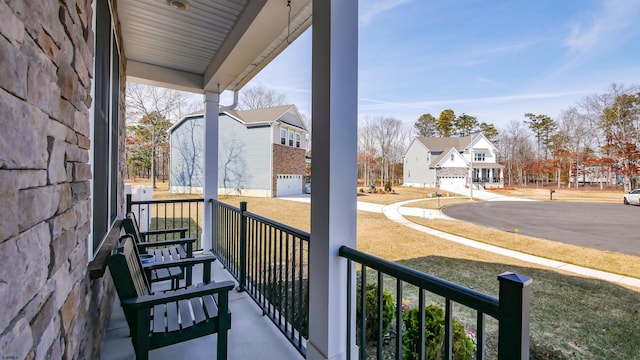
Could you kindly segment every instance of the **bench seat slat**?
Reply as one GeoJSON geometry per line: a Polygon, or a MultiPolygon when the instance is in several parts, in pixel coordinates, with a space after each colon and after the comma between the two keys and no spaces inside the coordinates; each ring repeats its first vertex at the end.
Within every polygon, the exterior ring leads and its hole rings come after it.
{"type": "Polygon", "coordinates": [[[171,258],[169,248],[163,248],[162,251],[163,260],[161,261],[166,262],[171,261],[171,258]]]}
{"type": "Polygon", "coordinates": [[[183,246],[181,244],[180,246],[176,246],[176,248],[179,254],[180,258],[186,258],[188,257],[186,252],[183,246]]]}
{"type": "Polygon", "coordinates": [[[177,247],[176,247],[167,248],[167,249],[172,259],[175,260],[180,259],[179,252],[178,254],[177,247]]]}
{"type": "Polygon", "coordinates": [[[190,306],[190,302],[187,300],[179,300],[178,305],[180,313],[180,318],[181,328],[184,329],[190,327],[194,325],[193,316],[191,312],[190,306]]]}
{"type": "Polygon", "coordinates": [[[200,298],[194,298],[190,299],[194,315],[194,320],[196,324],[200,323],[206,320],[207,319],[205,314],[204,311],[202,302],[200,298]]]}
{"type": "Polygon", "coordinates": [[[166,333],[166,304],[161,304],[153,307],[153,333],[166,333]]]}
{"type": "Polygon", "coordinates": [[[207,318],[212,318],[217,317],[218,313],[218,308],[213,298],[213,296],[209,295],[207,295],[202,297],[202,298],[206,312],[207,318]]]}
{"type": "Polygon", "coordinates": [[[176,331],[180,329],[179,322],[178,314],[178,310],[176,302],[169,302],[166,307],[167,313],[166,317],[167,319],[167,331],[169,332],[176,331]]]}

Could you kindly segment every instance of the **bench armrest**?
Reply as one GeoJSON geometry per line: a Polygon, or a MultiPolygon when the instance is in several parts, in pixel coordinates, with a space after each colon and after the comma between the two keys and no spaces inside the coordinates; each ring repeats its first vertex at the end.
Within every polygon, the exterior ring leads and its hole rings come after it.
{"type": "Polygon", "coordinates": [[[181,239],[169,240],[154,241],[150,241],[140,242],[137,244],[138,248],[142,250],[148,247],[166,246],[175,245],[190,244],[188,243],[194,244],[197,240],[197,238],[185,238],[181,239]]]}
{"type": "Polygon", "coordinates": [[[140,232],[141,236],[144,238],[151,235],[159,235],[177,233],[185,233],[185,234],[189,231],[189,227],[182,227],[184,228],[164,229],[155,230],[151,230],[144,232],[140,232]]]}
{"type": "Polygon", "coordinates": [[[187,266],[194,266],[192,265],[211,263],[217,260],[217,257],[210,255],[202,256],[191,258],[180,259],[167,262],[160,263],[156,263],[152,262],[147,264],[143,264],[143,269],[154,270],[178,266],[182,267],[187,266]]]}
{"type": "Polygon", "coordinates": [[[134,310],[151,308],[156,305],[187,299],[208,295],[212,295],[218,293],[228,292],[234,288],[235,284],[231,281],[226,281],[222,282],[205,284],[201,286],[184,289],[152,295],[147,295],[121,300],[122,307],[134,310]]]}

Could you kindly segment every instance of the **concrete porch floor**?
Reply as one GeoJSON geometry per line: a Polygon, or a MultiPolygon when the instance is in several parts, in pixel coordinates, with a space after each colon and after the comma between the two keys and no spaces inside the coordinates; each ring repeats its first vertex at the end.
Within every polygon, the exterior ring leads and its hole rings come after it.
{"type": "MultiPolygon", "coordinates": [[[[229,293],[229,305],[232,316],[232,324],[228,336],[228,359],[233,360],[269,359],[298,360],[303,358],[294,348],[271,321],[268,317],[262,315],[262,311],[246,293],[240,293],[234,290],[229,293]]],[[[105,336],[101,345],[100,360],[128,360],[135,359],[134,349],[129,334],[129,330],[119,300],[116,296],[105,336]]],[[[211,359],[215,357],[216,351],[216,334],[149,351],[149,360],[168,360],[181,359],[186,360],[211,359]]],[[[234,280],[231,275],[216,261],[212,267],[214,281],[234,280]]],[[[194,283],[201,278],[202,269],[198,266],[194,268],[194,283]]],[[[154,290],[161,289],[169,284],[154,284],[154,290]]]]}

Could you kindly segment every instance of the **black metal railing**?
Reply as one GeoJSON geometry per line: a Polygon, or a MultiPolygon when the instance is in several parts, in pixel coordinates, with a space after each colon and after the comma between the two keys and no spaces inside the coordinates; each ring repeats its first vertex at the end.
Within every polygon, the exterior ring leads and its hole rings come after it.
{"type": "Polygon", "coordinates": [[[348,314],[346,319],[351,319],[352,304],[356,303],[356,324],[347,324],[348,340],[347,351],[351,350],[352,329],[356,329],[356,343],[359,347],[359,359],[382,358],[404,359],[445,358],[468,358],[485,359],[487,348],[486,314],[498,321],[497,348],[497,359],[529,359],[529,315],[531,278],[512,273],[505,273],[498,276],[499,286],[499,298],[494,297],[380,258],[343,246],[338,253],[348,259],[348,294],[352,294],[353,275],[358,266],[356,299],[347,298],[348,314]],[[453,317],[453,303],[462,305],[467,314],[467,322],[476,323],[466,332],[459,320],[453,317]],[[404,300],[410,291],[418,306],[413,312],[414,317],[409,316],[409,305],[404,300]],[[435,305],[426,306],[428,300],[430,304],[436,301],[444,301],[444,309],[435,305]],[[438,318],[437,314],[443,315],[432,331],[426,331],[438,318]],[[454,355],[454,349],[460,353],[454,355]],[[429,317],[424,316],[429,311],[429,317]],[[373,270],[369,275],[368,269],[373,270]]]}
{"type": "MultiPolygon", "coordinates": [[[[155,200],[137,201],[133,201],[130,194],[127,194],[126,201],[126,206],[127,212],[132,211],[135,215],[140,227],[141,231],[180,228],[187,228],[186,237],[191,237],[198,238],[194,246],[194,250],[202,250],[202,220],[204,199],[200,198],[192,199],[155,200]]],[[[163,240],[168,240],[170,235],[157,235],[149,237],[146,241],[163,240]]]]}
{"type": "Polygon", "coordinates": [[[239,209],[211,199],[212,213],[212,226],[216,235],[212,244],[212,251],[220,261],[239,282],[239,290],[247,292],[302,355],[306,355],[306,340],[308,336],[308,265],[309,233],[304,232],[247,211],[246,202],[241,202],[239,209]]]}

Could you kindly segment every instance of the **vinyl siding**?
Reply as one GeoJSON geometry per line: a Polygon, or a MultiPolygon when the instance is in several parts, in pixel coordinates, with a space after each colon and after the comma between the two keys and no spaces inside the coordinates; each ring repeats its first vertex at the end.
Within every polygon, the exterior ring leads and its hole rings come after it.
{"type": "MultiPolygon", "coordinates": [[[[271,145],[271,127],[266,126],[252,127],[248,128],[234,119],[226,115],[220,115],[219,122],[218,186],[222,189],[233,189],[248,190],[258,190],[271,191],[271,163],[270,159],[271,145]]],[[[191,187],[194,192],[202,191],[204,171],[204,119],[202,115],[186,120],[171,132],[171,185],[172,191],[179,190],[189,192],[191,187]]]]}
{"type": "Polygon", "coordinates": [[[170,146],[170,182],[172,187],[177,186],[184,188],[186,192],[191,192],[189,188],[202,188],[203,184],[204,164],[203,150],[204,146],[204,121],[202,117],[195,117],[185,119],[182,124],[171,133],[170,146]]]}
{"type": "Polygon", "coordinates": [[[410,145],[405,155],[403,172],[404,182],[405,185],[416,186],[434,186],[435,182],[435,170],[429,169],[429,162],[430,164],[429,154],[426,148],[419,142],[414,140],[410,145]]]}
{"type": "Polygon", "coordinates": [[[222,115],[219,122],[220,126],[218,173],[218,187],[226,189],[248,189],[271,190],[271,162],[270,158],[271,146],[271,127],[258,127],[248,128],[227,115],[222,115]]]}

